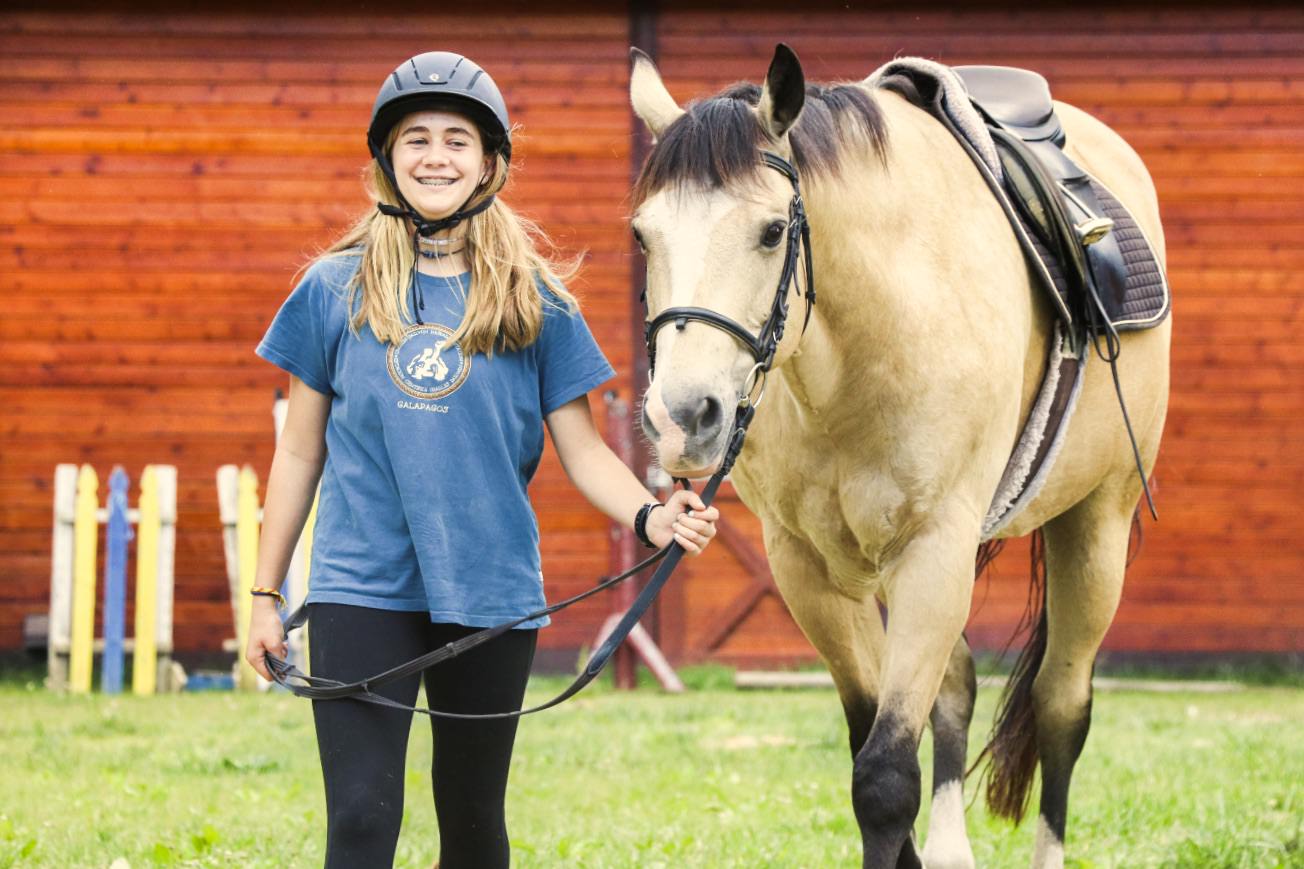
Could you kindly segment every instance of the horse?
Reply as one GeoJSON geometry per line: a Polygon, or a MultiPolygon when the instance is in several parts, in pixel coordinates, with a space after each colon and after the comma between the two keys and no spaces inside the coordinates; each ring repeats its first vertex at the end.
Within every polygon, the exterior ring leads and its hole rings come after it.
{"type": "MultiPolygon", "coordinates": [[[[864,81],[808,86],[796,55],[781,44],[761,85],[743,83],[682,108],[671,96],[651,59],[633,49],[630,102],[654,140],[631,197],[631,226],[646,259],[652,369],[642,405],[642,428],[661,466],[677,477],[701,478],[718,470],[731,436],[730,409],[754,402],[755,417],[731,476],[742,502],[761,519],[767,557],[786,605],[831,672],[846,719],[852,756],[851,797],[862,839],[864,867],[975,865],[964,822],[967,739],[977,689],[973,660],[964,637],[985,515],[1044,373],[1056,318],[1000,207],[954,136],[905,94],[864,81]],[[926,724],[934,736],[932,807],[922,853],[912,829],[921,801],[920,741],[926,724]],[[767,373],[751,345],[778,304],[795,316],[777,338],[767,373]],[[807,274],[783,253],[785,236],[806,249],[807,274]],[[795,204],[803,204],[810,237],[804,242],[792,232],[795,204]]],[[[1170,317],[1154,329],[1121,334],[1118,396],[1107,365],[1086,367],[1080,397],[1043,488],[996,537],[1038,534],[1044,550],[1045,590],[1033,606],[1035,630],[1020,658],[993,730],[987,795],[994,814],[1020,819],[1039,763],[1041,786],[1033,867],[1062,867],[1070,778],[1089,731],[1094,660],[1119,602],[1138,497],[1155,461],[1167,406],[1170,317]],[[1118,404],[1124,395],[1135,438],[1131,440],[1118,404]]],[[[1114,131],[1081,110],[1056,102],[1071,157],[1109,188],[1134,216],[1162,258],[1163,237],[1154,186],[1140,158],[1114,131]]]]}

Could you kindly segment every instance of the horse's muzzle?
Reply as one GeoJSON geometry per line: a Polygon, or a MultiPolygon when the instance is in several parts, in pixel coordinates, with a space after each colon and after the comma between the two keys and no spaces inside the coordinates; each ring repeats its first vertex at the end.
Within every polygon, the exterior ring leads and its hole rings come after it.
{"type": "Polygon", "coordinates": [[[722,457],[728,420],[723,402],[713,395],[694,390],[670,390],[669,400],[664,400],[664,393],[654,387],[649,390],[644,402],[642,418],[643,431],[657,451],[660,464],[670,473],[699,475],[704,471],[708,474],[718,465],[722,457]]]}

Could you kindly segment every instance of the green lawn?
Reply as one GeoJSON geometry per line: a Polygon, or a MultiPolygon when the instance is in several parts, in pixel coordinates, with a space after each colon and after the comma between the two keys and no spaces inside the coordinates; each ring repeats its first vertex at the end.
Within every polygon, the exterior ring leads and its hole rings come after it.
{"type": "MultiPolygon", "coordinates": [[[[858,834],[848,799],[850,766],[841,714],[832,691],[737,692],[718,670],[695,674],[696,689],[682,696],[616,692],[599,685],[559,708],[527,719],[522,727],[508,801],[515,865],[611,867],[806,867],[859,866],[858,834]]],[[[107,867],[119,857],[132,866],[295,867],[320,865],[325,820],[308,702],[284,695],[186,694],[145,699],[59,696],[13,681],[0,684],[0,866],[107,867]]],[[[1304,867],[1304,691],[1290,687],[1258,687],[1231,694],[1100,692],[1092,731],[1075,779],[1067,844],[1070,867],[1304,867]]],[[[435,821],[428,790],[429,737],[422,719],[410,753],[407,809],[396,865],[426,868],[437,853],[435,821]]],[[[979,867],[1025,866],[1030,855],[1032,823],[1013,828],[989,818],[977,803],[970,812],[969,828],[979,867]]],[[[982,690],[973,741],[977,745],[990,721],[996,691],[982,690]]],[[[563,683],[540,679],[530,695],[542,700],[563,683]]]]}

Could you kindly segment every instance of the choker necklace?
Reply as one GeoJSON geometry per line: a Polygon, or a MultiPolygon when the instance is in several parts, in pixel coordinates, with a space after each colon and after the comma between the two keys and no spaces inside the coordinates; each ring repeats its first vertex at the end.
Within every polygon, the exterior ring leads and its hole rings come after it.
{"type": "Polygon", "coordinates": [[[435,239],[424,237],[418,237],[419,243],[418,253],[424,258],[433,259],[448,257],[461,253],[466,249],[465,238],[449,239],[435,239]],[[453,244],[458,244],[455,248],[449,246],[453,244]]]}

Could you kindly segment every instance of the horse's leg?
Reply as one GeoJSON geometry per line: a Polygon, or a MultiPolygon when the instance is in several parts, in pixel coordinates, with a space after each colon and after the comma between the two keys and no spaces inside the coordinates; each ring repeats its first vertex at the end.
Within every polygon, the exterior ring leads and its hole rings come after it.
{"type": "MultiPolygon", "coordinates": [[[[824,579],[825,569],[819,556],[796,539],[767,536],[767,552],[788,607],[830,669],[846,715],[853,758],[865,744],[875,717],[878,676],[885,638],[882,620],[874,601],[857,601],[838,592],[824,579]]],[[[965,828],[963,790],[968,734],[976,692],[973,660],[963,636],[955,643],[930,720],[934,736],[934,797],[924,858],[926,867],[973,867],[974,863],[965,828]]]]}
{"type": "Polygon", "coordinates": [[[973,578],[972,554],[977,543],[977,530],[946,521],[940,514],[931,528],[912,540],[887,584],[888,609],[887,646],[882,670],[878,712],[868,739],[855,758],[852,788],[853,804],[862,835],[865,867],[921,866],[911,835],[920,802],[920,771],[917,754],[921,734],[968,615],[973,578]]]}
{"type": "Polygon", "coordinates": [[[1070,777],[1089,730],[1092,692],[1091,681],[1097,651],[1114,616],[1122,590],[1135,492],[1128,497],[1102,487],[1071,510],[1044,526],[1047,565],[1046,650],[1032,689],[1037,751],[1042,769],[1040,813],[1032,865],[1038,869],[1058,869],[1064,864],[1064,844],[1070,777]]]}
{"type": "Polygon", "coordinates": [[[828,666],[844,709],[853,757],[865,743],[875,718],[879,663],[884,641],[884,627],[874,599],[858,600],[841,593],[829,581],[825,562],[807,543],[767,524],[765,534],[766,550],[778,587],[794,619],[828,666]]]}
{"type": "Polygon", "coordinates": [[[968,734],[976,695],[976,680],[973,659],[966,641],[962,635],[952,650],[941,686],[930,716],[933,738],[933,794],[927,835],[922,858],[927,869],[972,869],[975,864],[965,826],[963,785],[966,767],[968,734]]]}

